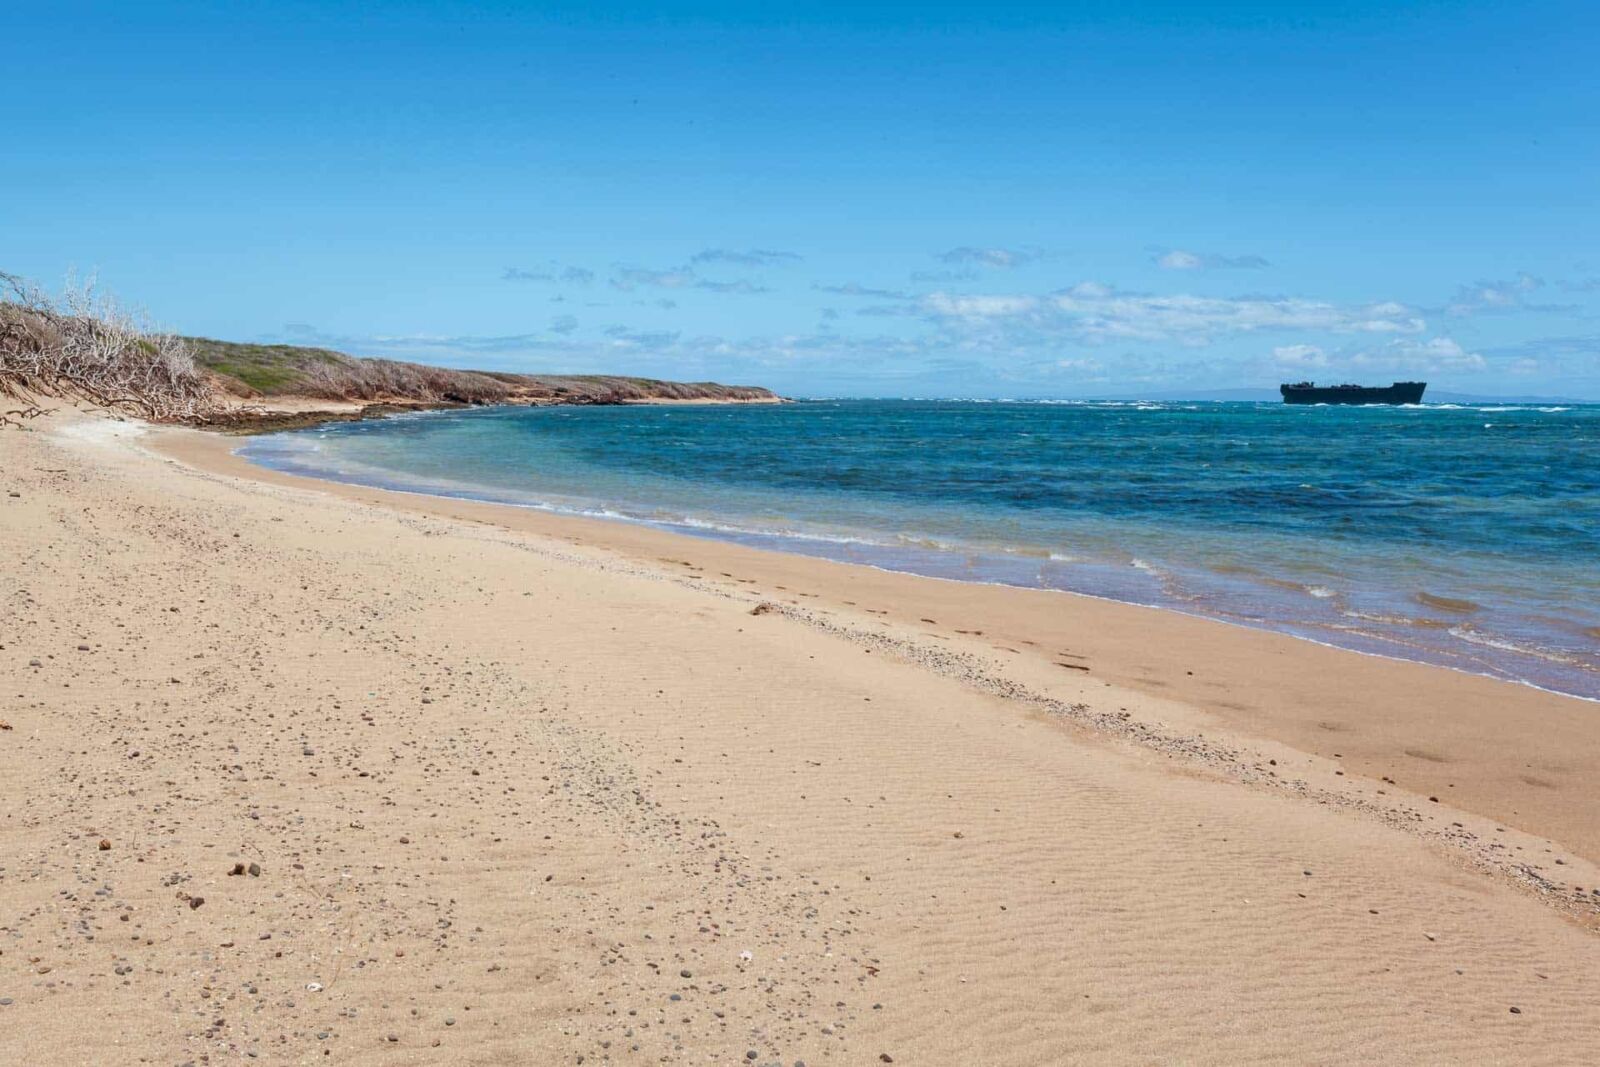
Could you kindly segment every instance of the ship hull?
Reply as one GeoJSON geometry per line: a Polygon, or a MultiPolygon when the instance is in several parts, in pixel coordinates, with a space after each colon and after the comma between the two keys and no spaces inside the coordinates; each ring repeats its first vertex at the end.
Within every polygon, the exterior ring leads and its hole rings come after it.
{"type": "Polygon", "coordinates": [[[1353,386],[1319,387],[1307,385],[1280,385],[1280,393],[1285,403],[1292,404],[1387,404],[1392,405],[1420,403],[1426,386],[1424,382],[1397,382],[1387,387],[1367,387],[1353,386]]]}

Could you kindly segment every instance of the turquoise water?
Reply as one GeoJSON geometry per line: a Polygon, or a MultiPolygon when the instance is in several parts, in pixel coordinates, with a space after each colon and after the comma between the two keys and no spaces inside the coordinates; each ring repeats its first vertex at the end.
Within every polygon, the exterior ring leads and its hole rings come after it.
{"type": "Polygon", "coordinates": [[[948,578],[1068,590],[1191,612],[1370,652],[1434,662],[1600,699],[1600,406],[1295,407],[1242,403],[1036,403],[937,401],[812,401],[779,406],[496,408],[349,423],[252,439],[241,452],[265,466],[349,482],[628,519],[711,537],[948,578]]]}

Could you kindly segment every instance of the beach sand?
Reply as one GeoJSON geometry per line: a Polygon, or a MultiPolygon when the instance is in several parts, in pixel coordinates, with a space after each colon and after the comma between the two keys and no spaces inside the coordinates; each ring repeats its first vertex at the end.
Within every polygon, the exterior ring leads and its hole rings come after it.
{"type": "Polygon", "coordinates": [[[939,582],[594,521],[319,483],[247,468],[218,436],[114,423],[66,411],[0,441],[0,1063],[648,1063],[1027,1064],[1153,1062],[1592,1062],[1599,1058],[1600,735],[1593,702],[1163,612],[1062,594],[939,582]]]}

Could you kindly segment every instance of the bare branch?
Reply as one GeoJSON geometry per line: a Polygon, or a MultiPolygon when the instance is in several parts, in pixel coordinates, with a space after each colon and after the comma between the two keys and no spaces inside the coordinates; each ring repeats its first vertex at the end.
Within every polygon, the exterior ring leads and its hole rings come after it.
{"type": "Polygon", "coordinates": [[[0,393],[30,403],[38,397],[51,396],[88,401],[111,410],[162,421],[203,419],[216,403],[205,374],[198,369],[185,340],[153,326],[142,312],[125,307],[99,289],[93,276],[81,283],[71,277],[60,295],[53,297],[34,282],[0,271],[0,393]]]}

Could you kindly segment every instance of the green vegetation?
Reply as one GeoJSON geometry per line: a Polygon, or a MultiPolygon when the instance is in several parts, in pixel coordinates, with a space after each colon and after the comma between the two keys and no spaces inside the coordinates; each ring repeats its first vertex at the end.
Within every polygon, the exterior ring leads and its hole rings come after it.
{"type": "Polygon", "coordinates": [[[214,375],[223,390],[241,397],[299,396],[340,401],[480,404],[522,402],[614,403],[636,400],[673,399],[771,400],[769,389],[707,383],[682,383],[635,377],[595,375],[530,375],[451,369],[384,359],[360,358],[331,350],[311,347],[238,343],[204,338],[185,338],[197,364],[214,375]]]}
{"type": "Polygon", "coordinates": [[[336,365],[350,358],[331,350],[280,345],[266,345],[218,341],[204,338],[186,338],[198,363],[215,374],[240,382],[252,391],[266,395],[293,391],[293,386],[303,378],[302,368],[318,365],[336,365]]]}

